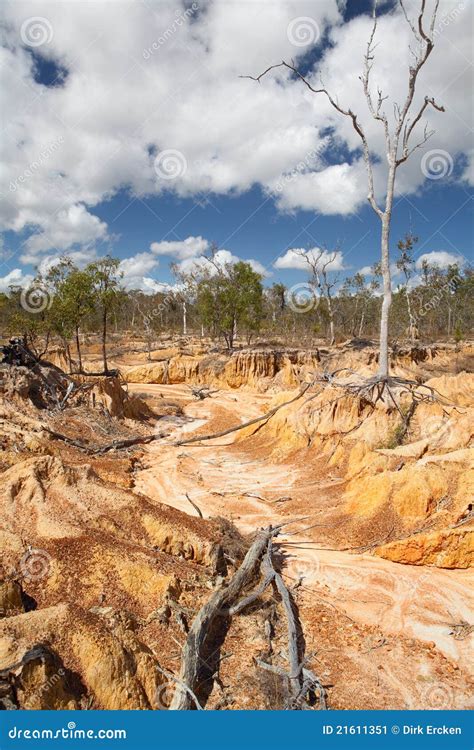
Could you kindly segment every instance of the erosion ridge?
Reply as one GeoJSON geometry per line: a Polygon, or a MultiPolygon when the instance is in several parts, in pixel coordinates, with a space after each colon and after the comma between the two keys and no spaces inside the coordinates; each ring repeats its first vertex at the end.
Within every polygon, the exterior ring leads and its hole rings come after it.
{"type": "MultiPolygon", "coordinates": [[[[391,444],[401,416],[385,404],[376,409],[334,393],[330,387],[312,388],[300,401],[281,409],[269,420],[201,446],[175,446],[180,437],[215,432],[259,416],[296,393],[295,388],[332,365],[373,369],[372,351],[347,348],[344,353],[238,352],[232,356],[176,352],[163,362],[139,365],[128,352],[114,360],[128,386],[115,378],[77,377],[77,387],[85,386],[60,412],[34,403],[34,384],[19,389],[27,373],[2,371],[1,416],[5,424],[1,482],[3,508],[0,643],[0,699],[23,707],[167,708],[173,689],[172,675],[179,672],[180,648],[197,610],[237,567],[255,530],[271,523],[291,522],[281,540],[283,575],[298,605],[310,666],[325,684],[330,708],[435,707],[440,685],[454,708],[468,707],[470,635],[457,639],[455,626],[472,618],[465,590],[473,546],[469,502],[472,493],[473,376],[463,373],[428,379],[450,404],[446,413],[435,404],[418,406],[401,445],[391,444]],[[133,435],[161,434],[153,443],[94,457],[51,437],[46,428],[100,445],[133,435]],[[226,387],[203,401],[194,398],[188,385],[196,383],[226,387]],[[42,689],[61,668],[62,673],[53,688],[42,689]],[[168,384],[155,375],[168,367],[168,384]]],[[[284,667],[285,630],[279,597],[268,590],[257,603],[233,619],[220,650],[219,682],[208,676],[200,695],[207,708],[276,708],[285,704],[285,686],[277,675],[261,672],[254,661],[263,658],[284,667]]],[[[450,354],[434,351],[419,361],[402,352],[398,366],[404,373],[445,366],[450,354]]]]}
{"type": "MultiPolygon", "coordinates": [[[[366,374],[373,374],[377,369],[378,355],[375,345],[362,346],[356,340],[332,349],[322,348],[298,350],[283,347],[277,350],[270,350],[264,347],[246,349],[234,352],[230,357],[226,354],[210,353],[197,346],[188,346],[184,349],[172,348],[154,351],[150,355],[151,361],[132,365],[129,358],[113,360],[118,366],[127,362],[125,376],[129,382],[154,384],[205,383],[231,388],[250,387],[262,392],[269,389],[294,388],[303,380],[310,378],[314,371],[335,370],[342,367],[355,369],[366,374]]],[[[462,369],[472,362],[474,351],[472,347],[466,346],[461,356],[446,344],[428,347],[400,349],[391,356],[395,373],[403,375],[414,375],[431,371],[439,374],[457,368],[462,369]]]]}

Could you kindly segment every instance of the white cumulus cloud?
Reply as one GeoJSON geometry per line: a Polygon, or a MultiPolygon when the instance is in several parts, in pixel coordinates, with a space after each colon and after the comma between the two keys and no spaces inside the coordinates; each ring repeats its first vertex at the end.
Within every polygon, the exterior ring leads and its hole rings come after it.
{"type": "Polygon", "coordinates": [[[150,245],[150,249],[154,254],[159,255],[169,256],[181,261],[197,257],[204,254],[209,248],[210,244],[208,240],[204,239],[200,236],[196,237],[190,236],[183,240],[173,241],[166,241],[154,242],[150,245]]]}
{"type": "Polygon", "coordinates": [[[318,269],[322,269],[326,264],[326,270],[331,271],[337,271],[345,269],[342,251],[336,251],[332,252],[315,247],[307,250],[300,248],[289,249],[286,253],[278,258],[274,264],[275,268],[282,269],[292,269],[309,271],[310,267],[308,261],[317,262],[318,269]]]}
{"type": "Polygon", "coordinates": [[[14,269],[4,276],[0,278],[0,292],[4,292],[8,293],[10,286],[16,286],[27,287],[33,280],[33,276],[29,274],[25,274],[21,269],[14,269]]]}
{"type": "Polygon", "coordinates": [[[123,274],[122,281],[123,286],[128,290],[159,291],[160,289],[154,287],[156,283],[148,275],[159,266],[159,260],[152,253],[142,252],[121,261],[119,268],[119,272],[123,274]]]}
{"type": "Polygon", "coordinates": [[[432,266],[442,269],[445,269],[452,265],[464,266],[465,259],[460,255],[444,251],[433,251],[424,254],[419,257],[416,262],[416,268],[420,269],[425,262],[432,266]]]}
{"type": "MultiPolygon", "coordinates": [[[[383,198],[386,151],[382,126],[369,115],[359,76],[372,21],[367,13],[343,24],[337,0],[290,0],[270,2],[231,2],[210,0],[178,25],[175,18],[186,9],[183,0],[172,3],[153,0],[146,2],[67,2],[41,0],[41,13],[53,31],[45,44],[34,48],[35,54],[62,65],[68,73],[60,85],[46,87],[35,81],[35,62],[20,33],[23,22],[39,13],[37,0],[22,0],[1,5],[0,84],[3,90],[2,109],[6,127],[0,143],[3,182],[8,187],[0,198],[0,218],[5,229],[28,234],[21,262],[33,263],[46,254],[99,246],[114,230],[97,216],[100,204],[124,189],[143,199],[168,191],[196,198],[207,192],[234,196],[257,185],[285,211],[311,210],[328,215],[351,215],[366,203],[367,185],[358,137],[349,118],[338,115],[323,95],[314,95],[288,71],[279,69],[257,83],[238,76],[259,74],[270,65],[283,59],[299,61],[310,49],[288,31],[297,18],[310,17],[314,47],[329,35],[330,41],[309,78],[318,87],[321,78],[343,107],[352,107],[366,130],[374,157],[377,195],[383,198]],[[174,179],[162,179],[155,169],[156,155],[167,150],[180,154],[174,179]]],[[[440,9],[434,50],[417,84],[415,110],[428,94],[445,107],[444,114],[428,108],[428,125],[436,130],[425,149],[419,149],[399,171],[398,194],[417,194],[428,181],[420,165],[426,149],[446,150],[455,167],[449,180],[472,181],[472,151],[470,81],[472,3],[444,0],[440,9]]],[[[383,104],[392,123],[394,103],[403,101],[410,62],[410,29],[397,5],[379,19],[372,79],[374,94],[378,86],[391,97],[383,104]]],[[[181,261],[200,256],[192,244],[171,255],[181,261]]],[[[157,255],[168,254],[160,241],[150,250],[157,255]]],[[[420,3],[407,0],[407,9],[411,16],[420,3]]]]}

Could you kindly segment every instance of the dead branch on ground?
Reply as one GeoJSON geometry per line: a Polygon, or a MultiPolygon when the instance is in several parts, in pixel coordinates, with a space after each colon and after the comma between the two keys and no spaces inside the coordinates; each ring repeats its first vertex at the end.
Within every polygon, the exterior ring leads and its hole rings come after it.
{"type": "Polygon", "coordinates": [[[192,501],[188,493],[186,491],[185,495],[187,499],[192,506],[196,511],[201,519],[202,517],[203,519],[203,515],[200,509],[195,502],[192,501]]]}
{"type": "Polygon", "coordinates": [[[192,625],[183,648],[181,666],[176,688],[169,710],[190,710],[200,683],[200,675],[205,659],[204,652],[207,638],[213,627],[220,618],[229,618],[236,615],[258,599],[270,585],[274,585],[281,601],[285,614],[288,637],[288,653],[289,671],[262,662],[259,666],[275,671],[288,680],[290,691],[290,697],[287,708],[297,710],[308,706],[306,697],[309,692],[318,690],[321,709],[326,707],[325,691],[319,680],[310,670],[306,669],[304,654],[300,655],[299,631],[300,625],[292,597],[280,573],[274,566],[273,559],[274,547],[273,540],[280,533],[282,525],[260,531],[248,551],[240,567],[227,584],[218,589],[199,611],[192,625]],[[259,563],[262,580],[254,591],[240,599],[239,595],[252,581],[259,563]]]}
{"type": "Polygon", "coordinates": [[[213,394],[218,393],[220,389],[211,390],[210,386],[201,386],[199,387],[191,387],[191,391],[193,396],[198,400],[203,400],[207,398],[211,398],[213,394]]]}
{"type": "Polygon", "coordinates": [[[165,437],[165,433],[161,434],[142,436],[120,440],[117,440],[103,446],[94,446],[72,438],[43,426],[42,429],[50,435],[53,439],[62,441],[87,453],[93,455],[100,455],[112,450],[124,449],[130,447],[141,444],[147,444],[159,439],[165,437]]]}
{"type": "Polygon", "coordinates": [[[173,445],[180,446],[222,437],[250,426],[268,420],[282,408],[296,401],[303,396],[312,384],[312,382],[305,384],[295,397],[288,401],[275,407],[268,412],[261,416],[219,432],[208,435],[198,436],[178,441],[173,445]]]}

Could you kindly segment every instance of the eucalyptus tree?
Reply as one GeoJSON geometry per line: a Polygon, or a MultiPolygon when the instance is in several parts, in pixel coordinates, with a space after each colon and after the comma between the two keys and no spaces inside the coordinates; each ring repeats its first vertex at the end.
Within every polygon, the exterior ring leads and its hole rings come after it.
{"type": "Polygon", "coordinates": [[[119,271],[120,261],[108,255],[86,266],[85,272],[89,278],[92,286],[92,293],[96,304],[100,310],[102,326],[102,349],[104,373],[108,375],[107,350],[107,338],[108,320],[111,312],[118,307],[123,296],[123,290],[120,283],[123,274],[119,271]]]}
{"type": "Polygon", "coordinates": [[[214,271],[205,270],[197,284],[196,295],[198,313],[204,325],[212,330],[215,334],[223,336],[229,350],[233,350],[238,326],[244,330],[249,344],[253,334],[259,331],[263,316],[263,289],[261,281],[261,275],[254,271],[250,265],[244,261],[222,264],[213,258],[209,262],[214,271]]]}
{"type": "Polygon", "coordinates": [[[411,296],[410,283],[415,273],[414,245],[418,242],[418,237],[414,236],[411,232],[408,232],[403,240],[399,240],[397,245],[399,252],[399,256],[396,262],[397,269],[403,273],[405,281],[403,289],[406,299],[409,322],[409,332],[412,345],[418,337],[418,330],[416,318],[413,311],[411,296]]]}
{"type": "Polygon", "coordinates": [[[348,118],[360,139],[368,180],[368,202],[380,221],[380,240],[381,268],[383,280],[383,301],[381,306],[378,380],[386,382],[389,376],[389,313],[392,300],[392,285],[390,263],[390,234],[397,173],[400,166],[405,163],[416,150],[425,144],[434,132],[425,127],[423,135],[417,143],[413,141],[414,132],[430,106],[439,112],[444,112],[444,108],[435,102],[435,98],[425,95],[421,104],[415,106],[415,92],[420,72],[427,62],[434,48],[436,18],[440,0],[435,0],[431,14],[426,11],[426,0],[421,0],[416,19],[410,19],[403,1],[399,0],[399,4],[415,42],[410,46],[411,62],[409,66],[404,99],[401,104],[394,103],[394,116],[391,120],[386,113],[384,103],[388,97],[379,87],[374,97],[371,77],[375,56],[377,24],[377,0],[375,0],[372,13],[373,22],[364,57],[362,72],[360,76],[369,114],[382,127],[385,143],[385,159],[386,163],[384,196],[382,200],[376,196],[374,180],[374,165],[377,159],[371,146],[365,129],[358,115],[349,107],[342,107],[337,96],[333,95],[323,84],[317,89],[294,64],[283,61],[269,67],[258,76],[242,76],[260,82],[263,77],[276,68],[286,68],[307,87],[312,94],[326,96],[332,107],[342,116],[348,118]]]}
{"type": "Polygon", "coordinates": [[[334,318],[334,307],[333,290],[338,282],[338,277],[330,277],[331,268],[335,263],[340,252],[337,248],[335,251],[329,252],[325,249],[317,249],[307,251],[301,250],[295,250],[295,254],[302,258],[308,266],[310,274],[310,284],[324,299],[326,303],[330,335],[330,345],[333,346],[336,340],[334,318]]]}
{"type": "Polygon", "coordinates": [[[48,281],[54,286],[55,291],[52,309],[56,330],[61,333],[66,346],[70,364],[71,360],[68,341],[69,337],[73,335],[75,340],[79,372],[83,371],[79,331],[84,319],[94,311],[95,296],[94,291],[94,281],[90,272],[78,269],[68,257],[63,257],[60,262],[51,268],[47,276],[48,281]]]}

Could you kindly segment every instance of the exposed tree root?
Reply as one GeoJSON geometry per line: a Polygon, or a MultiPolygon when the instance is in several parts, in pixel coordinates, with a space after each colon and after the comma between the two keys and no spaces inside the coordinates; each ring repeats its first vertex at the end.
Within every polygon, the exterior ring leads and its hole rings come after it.
{"type": "Polygon", "coordinates": [[[396,376],[382,377],[377,375],[373,377],[356,381],[350,381],[346,383],[336,380],[336,375],[344,372],[357,375],[355,371],[346,368],[342,368],[330,373],[324,373],[315,380],[319,382],[324,382],[344,390],[349,393],[363,398],[369,403],[374,406],[380,401],[384,402],[386,394],[388,395],[395,407],[400,410],[397,402],[393,394],[394,390],[401,394],[409,394],[415,403],[438,402],[447,406],[451,406],[436,389],[420,382],[396,376]]]}
{"type": "MultiPolygon", "coordinates": [[[[370,378],[344,382],[336,379],[337,374],[344,373],[358,376],[356,372],[348,368],[341,368],[333,372],[326,372],[315,378],[315,382],[322,382],[342,390],[344,394],[356,397],[362,400],[374,410],[379,401],[395,408],[401,416],[401,423],[397,433],[397,440],[400,445],[403,441],[409,429],[410,423],[418,405],[422,403],[439,403],[443,408],[443,414],[449,414],[445,407],[450,407],[456,411],[459,411],[456,406],[448,401],[434,388],[418,381],[396,376],[382,377],[378,375],[370,378]],[[408,406],[401,405],[401,399],[404,395],[409,397],[408,406]]],[[[362,420],[352,431],[358,428],[364,420],[362,420]]]]}

